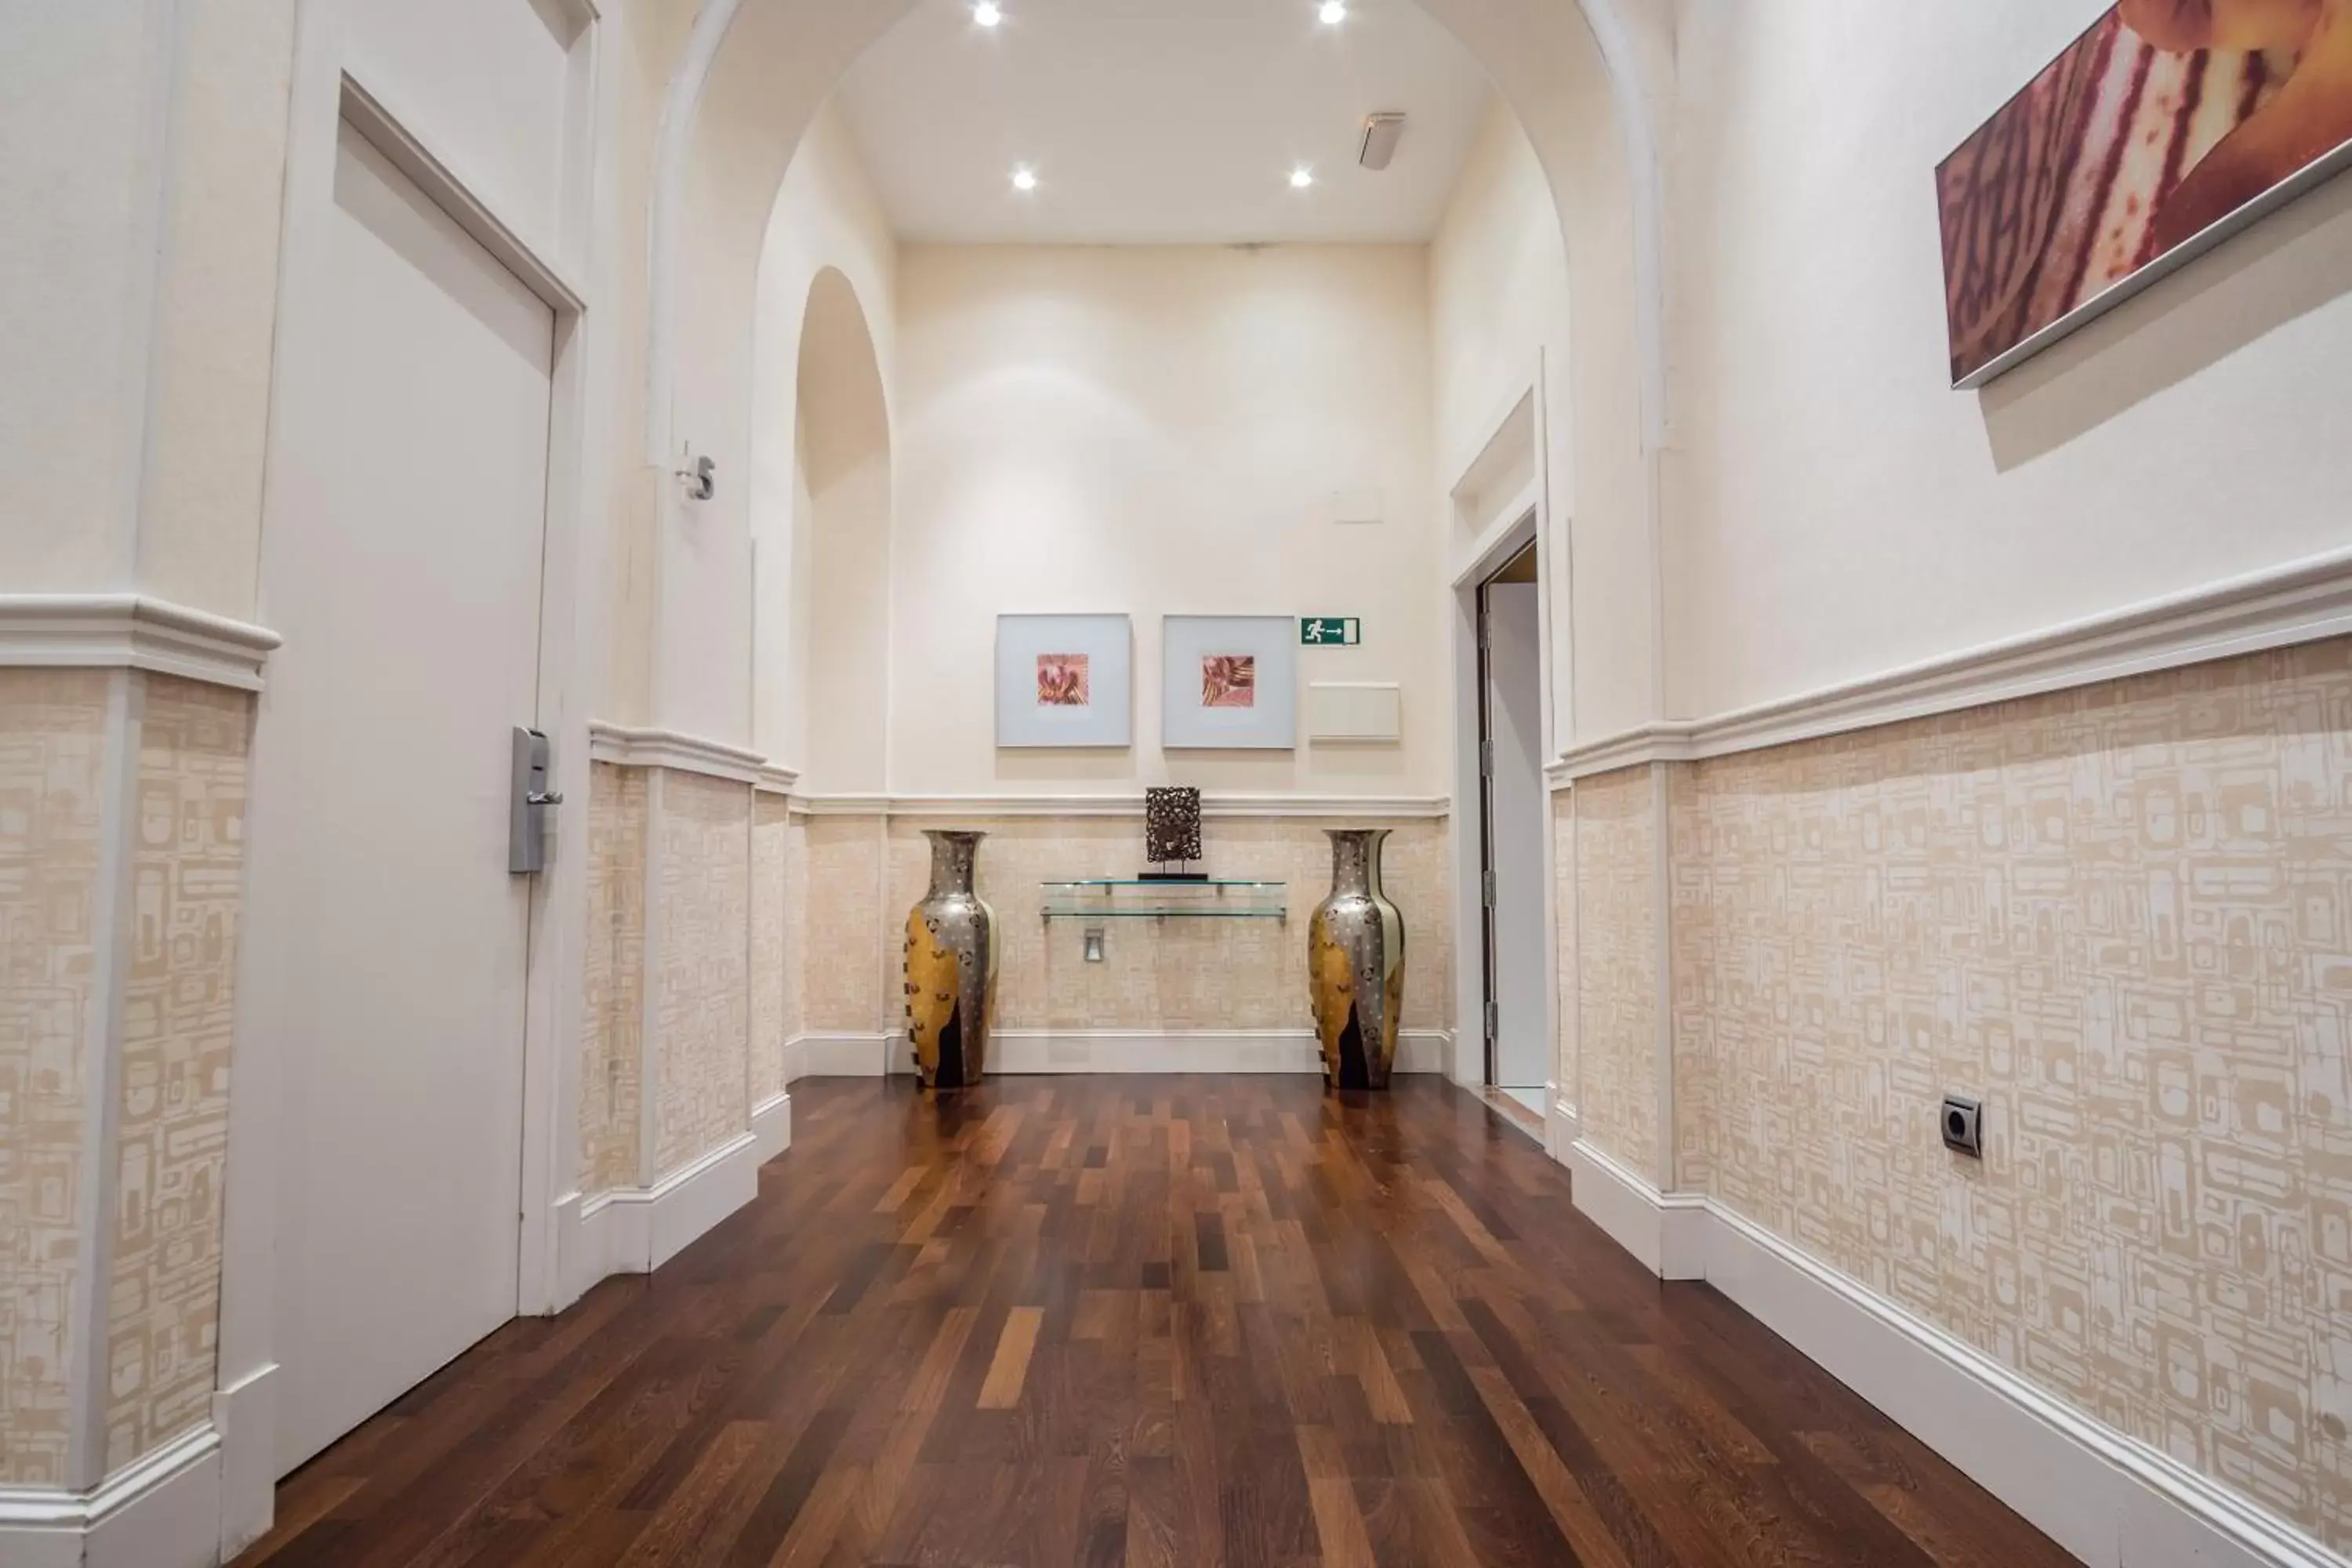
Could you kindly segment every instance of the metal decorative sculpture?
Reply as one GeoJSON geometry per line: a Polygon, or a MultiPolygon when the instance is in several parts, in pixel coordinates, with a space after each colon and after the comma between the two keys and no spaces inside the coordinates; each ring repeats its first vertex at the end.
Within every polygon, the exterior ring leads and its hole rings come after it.
{"type": "Polygon", "coordinates": [[[1403,988],[1405,929],[1399,911],[1381,891],[1381,852],[1390,829],[1329,829],[1334,856],[1333,890],[1313,913],[1309,928],[1309,983],[1327,1086],[1339,1089],[1386,1089],[1393,1068],[1403,988]]]}
{"type": "Polygon", "coordinates": [[[976,849],[984,834],[967,831],[927,831],[932,856],[929,892],[908,913],[906,929],[905,986],[908,1033],[921,1082],[929,1089],[953,1089],[977,1085],[984,1075],[993,1008],[997,963],[993,912],[973,889],[976,849]]]}
{"type": "Polygon", "coordinates": [[[1144,874],[1147,879],[1203,879],[1203,874],[1190,872],[1188,864],[1202,858],[1201,792],[1195,787],[1153,787],[1146,789],[1146,818],[1147,859],[1155,868],[1144,874]]]}

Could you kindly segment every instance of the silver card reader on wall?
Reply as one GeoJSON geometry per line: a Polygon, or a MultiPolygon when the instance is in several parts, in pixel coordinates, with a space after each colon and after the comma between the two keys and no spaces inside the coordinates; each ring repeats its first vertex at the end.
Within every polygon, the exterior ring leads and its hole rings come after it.
{"type": "Polygon", "coordinates": [[[512,776],[511,781],[509,873],[533,874],[543,870],[546,863],[546,815],[550,808],[562,805],[563,796],[549,789],[551,754],[548,736],[534,730],[516,726],[512,732],[512,776]]]}

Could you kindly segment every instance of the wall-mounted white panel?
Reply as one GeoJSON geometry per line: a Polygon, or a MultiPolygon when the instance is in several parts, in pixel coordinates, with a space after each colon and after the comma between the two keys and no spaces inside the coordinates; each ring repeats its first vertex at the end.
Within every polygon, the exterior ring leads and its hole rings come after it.
{"type": "Polygon", "coordinates": [[[1399,683],[1312,682],[1307,687],[1306,726],[1308,739],[1315,742],[1374,742],[1400,743],[1402,738],[1402,691],[1399,683]]]}
{"type": "Polygon", "coordinates": [[[560,224],[565,125],[572,75],[571,51],[583,24],[573,0],[352,0],[348,8],[346,68],[407,122],[407,129],[448,162],[499,216],[538,243],[548,244],[560,224]]]}

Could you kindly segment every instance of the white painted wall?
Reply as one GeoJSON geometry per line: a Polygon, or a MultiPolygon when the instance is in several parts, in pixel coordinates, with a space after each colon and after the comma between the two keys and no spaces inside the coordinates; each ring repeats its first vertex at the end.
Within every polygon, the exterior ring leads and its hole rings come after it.
{"type": "Polygon", "coordinates": [[[901,252],[891,788],[914,795],[1076,790],[1177,781],[1223,790],[1442,795],[1450,765],[1436,517],[1432,504],[1426,251],[1422,247],[912,247],[901,252]],[[1403,685],[1405,739],[1401,746],[1301,746],[1296,752],[1160,754],[1160,620],[1167,613],[1360,615],[1361,647],[1300,650],[1300,679],[1394,680],[1403,685]],[[1135,746],[1123,752],[999,752],[993,744],[992,648],[999,612],[1126,612],[1135,619],[1135,746]],[[1386,521],[1368,528],[1329,521],[1332,493],[1370,486],[1385,497],[1386,521]]]}
{"type": "MultiPolygon", "coordinates": [[[[1575,519],[1570,513],[1576,471],[1569,258],[1557,209],[1532,146],[1507,102],[1491,102],[1430,248],[1431,303],[1437,494],[1441,507],[1539,374],[1543,376],[1546,450],[1552,500],[1549,533],[1543,542],[1548,591],[1565,579],[1575,519]]],[[[1567,736],[1575,618],[1556,608],[1552,620],[1554,675],[1552,734],[1567,736]]],[[[1594,604],[1592,616],[1609,617],[1609,606],[1594,604]]]]}
{"type": "Polygon", "coordinates": [[[344,0],[347,63],[367,88],[410,121],[413,132],[447,148],[454,167],[519,230],[545,244],[562,225],[566,127],[573,92],[570,54],[586,15],[575,0],[344,0]]]}
{"type": "Polygon", "coordinates": [[[167,7],[16,3],[0,13],[0,584],[12,592],[84,592],[133,587],[222,615],[250,616],[254,599],[295,8],[292,0],[225,0],[174,14],[167,7]]]}
{"type": "Polygon", "coordinates": [[[1668,496],[1672,710],[1701,718],[2085,616],[2345,545],[2352,483],[2346,369],[2352,364],[2352,182],[2339,179],[1977,395],[1950,391],[1933,166],[2099,14],[2104,0],[1929,0],[1896,7],[1854,0],[1779,6],[1693,0],[1681,33],[1681,448],[1668,496]]]}

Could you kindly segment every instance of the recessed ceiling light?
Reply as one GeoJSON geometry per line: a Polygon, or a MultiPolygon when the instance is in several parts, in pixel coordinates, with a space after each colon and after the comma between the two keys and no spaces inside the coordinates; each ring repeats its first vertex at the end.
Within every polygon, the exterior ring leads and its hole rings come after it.
{"type": "Polygon", "coordinates": [[[1305,165],[1300,165],[1294,168],[1289,174],[1289,184],[1296,189],[1307,189],[1314,184],[1314,176],[1312,171],[1305,165]]]}
{"type": "Polygon", "coordinates": [[[1015,167],[1011,175],[1011,182],[1014,189],[1024,192],[1032,191],[1037,186],[1037,177],[1031,168],[1024,165],[1015,167]]]}
{"type": "Polygon", "coordinates": [[[997,26],[1003,20],[1002,9],[995,0],[977,0],[971,11],[973,20],[979,26],[990,28],[997,26]]]}
{"type": "Polygon", "coordinates": [[[1344,21],[1348,14],[1348,9],[1344,0],[1323,0],[1318,13],[1319,21],[1326,26],[1337,26],[1344,21]]]}

